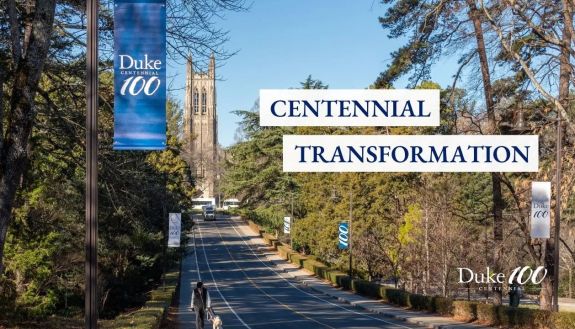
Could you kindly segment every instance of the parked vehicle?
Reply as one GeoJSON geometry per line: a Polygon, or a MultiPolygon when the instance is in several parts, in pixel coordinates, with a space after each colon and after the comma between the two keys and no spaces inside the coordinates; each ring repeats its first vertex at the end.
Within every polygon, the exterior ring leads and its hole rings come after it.
{"type": "Polygon", "coordinates": [[[193,209],[199,210],[202,209],[203,211],[204,206],[212,205],[215,209],[216,201],[215,203],[216,199],[214,198],[194,198],[193,197],[192,202],[193,209]]]}
{"type": "Polygon", "coordinates": [[[237,199],[225,199],[223,203],[223,210],[229,210],[233,208],[238,208],[240,204],[240,201],[237,199]]]}

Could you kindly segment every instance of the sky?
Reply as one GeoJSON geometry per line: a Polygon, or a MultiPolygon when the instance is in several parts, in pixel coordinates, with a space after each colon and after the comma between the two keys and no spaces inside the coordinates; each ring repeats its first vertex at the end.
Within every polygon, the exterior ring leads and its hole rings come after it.
{"type": "MultiPolygon", "coordinates": [[[[378,22],[378,17],[384,14],[386,8],[376,0],[254,0],[248,12],[228,13],[216,24],[229,32],[230,41],[224,46],[230,51],[239,52],[216,69],[218,79],[216,83],[219,143],[225,147],[233,144],[239,118],[231,112],[238,110],[250,110],[257,99],[260,89],[278,89],[299,87],[299,83],[309,75],[329,85],[329,89],[363,89],[373,83],[380,72],[384,71],[391,60],[391,52],[400,47],[405,40],[388,39],[387,34],[378,22]]],[[[183,105],[185,80],[185,65],[176,65],[171,72],[176,75],[173,82],[174,95],[183,105]]],[[[440,68],[432,75],[434,80],[444,86],[448,84],[453,72],[452,65],[436,65],[440,68]]],[[[408,84],[406,79],[397,82],[396,87],[404,87],[408,84]]]]}

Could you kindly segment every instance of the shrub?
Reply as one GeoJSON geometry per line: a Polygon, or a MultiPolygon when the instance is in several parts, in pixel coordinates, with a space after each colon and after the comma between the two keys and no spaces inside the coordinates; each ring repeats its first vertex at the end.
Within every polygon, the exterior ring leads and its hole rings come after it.
{"type": "Polygon", "coordinates": [[[279,254],[283,259],[288,260],[289,260],[289,255],[293,252],[288,247],[281,245],[277,247],[277,250],[279,254]]]}
{"type": "Polygon", "coordinates": [[[344,278],[348,276],[344,273],[336,270],[328,270],[326,271],[328,278],[328,280],[333,284],[337,286],[342,286],[338,283],[344,278]]]}
{"type": "Polygon", "coordinates": [[[303,263],[303,267],[309,271],[313,272],[315,274],[320,277],[324,279],[329,279],[326,275],[325,270],[329,268],[328,267],[322,263],[316,260],[311,259],[307,258],[303,263]]]}
{"type": "Polygon", "coordinates": [[[262,236],[262,232],[264,231],[261,231],[259,226],[254,222],[252,220],[248,220],[248,225],[258,236],[262,236]]]}
{"type": "Polygon", "coordinates": [[[561,312],[556,315],[555,322],[556,329],[568,329],[575,328],[575,313],[569,312],[561,312]]]}
{"type": "Polygon", "coordinates": [[[299,266],[299,267],[303,267],[303,262],[307,259],[306,256],[301,255],[297,253],[291,253],[289,256],[289,260],[293,263],[299,266]]]}
{"type": "Polygon", "coordinates": [[[276,239],[273,235],[267,233],[263,233],[262,236],[263,239],[266,244],[271,246],[274,247],[274,243],[278,242],[277,241],[277,237],[276,239]]]}
{"type": "Polygon", "coordinates": [[[363,295],[375,298],[377,298],[381,297],[379,294],[379,286],[378,284],[363,280],[354,280],[354,290],[363,295]]]}
{"type": "Polygon", "coordinates": [[[452,314],[453,306],[452,307],[453,302],[454,301],[449,298],[442,297],[438,296],[436,296],[432,298],[432,306],[431,311],[438,314],[447,316],[452,314]]]}
{"type": "Polygon", "coordinates": [[[403,290],[397,289],[387,289],[386,292],[386,300],[391,303],[401,306],[405,306],[410,307],[409,300],[409,293],[403,290]]]}
{"type": "Polygon", "coordinates": [[[470,302],[466,301],[455,301],[452,303],[453,309],[453,313],[452,313],[455,318],[459,320],[468,322],[469,321],[475,321],[477,318],[477,303],[470,302]]]}
{"type": "Polygon", "coordinates": [[[338,286],[346,290],[352,290],[352,281],[349,276],[345,275],[343,276],[341,276],[337,277],[337,286],[338,286]]]}
{"type": "Polygon", "coordinates": [[[432,309],[433,299],[431,296],[427,296],[418,294],[410,294],[408,295],[409,301],[409,303],[413,309],[418,310],[427,311],[431,311],[432,309]]]}
{"type": "Polygon", "coordinates": [[[173,271],[166,273],[164,284],[149,293],[150,298],[143,307],[136,311],[129,314],[123,314],[111,320],[104,320],[100,322],[100,327],[104,329],[130,328],[153,329],[159,329],[163,319],[167,316],[167,311],[176,293],[179,276],[179,265],[178,264],[173,271]]]}
{"type": "Polygon", "coordinates": [[[476,303],[477,315],[477,320],[483,323],[490,324],[490,325],[499,323],[497,314],[497,310],[495,306],[491,304],[478,303],[477,305],[476,303]]]}
{"type": "Polygon", "coordinates": [[[390,288],[382,285],[379,285],[378,290],[378,296],[384,300],[384,301],[389,302],[389,300],[387,296],[387,291],[392,288],[390,288]]]}

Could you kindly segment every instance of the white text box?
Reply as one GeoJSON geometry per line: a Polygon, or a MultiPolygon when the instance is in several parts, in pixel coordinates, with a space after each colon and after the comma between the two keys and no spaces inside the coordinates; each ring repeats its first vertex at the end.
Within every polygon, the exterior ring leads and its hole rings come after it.
{"type": "Polygon", "coordinates": [[[440,90],[408,89],[385,90],[381,89],[311,89],[307,90],[297,89],[265,89],[260,91],[260,126],[440,126],[440,90]]]}
{"type": "Polygon", "coordinates": [[[400,135],[284,135],[283,140],[283,170],[287,172],[537,172],[539,159],[538,135],[420,135],[414,136],[400,135]]]}

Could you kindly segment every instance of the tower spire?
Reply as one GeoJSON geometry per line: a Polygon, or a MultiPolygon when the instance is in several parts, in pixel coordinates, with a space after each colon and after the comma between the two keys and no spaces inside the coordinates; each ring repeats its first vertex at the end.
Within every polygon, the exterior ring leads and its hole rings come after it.
{"type": "Polygon", "coordinates": [[[210,60],[208,72],[210,76],[211,77],[215,77],[215,57],[213,52],[212,51],[210,58],[210,60]]]}

